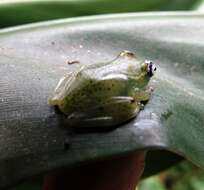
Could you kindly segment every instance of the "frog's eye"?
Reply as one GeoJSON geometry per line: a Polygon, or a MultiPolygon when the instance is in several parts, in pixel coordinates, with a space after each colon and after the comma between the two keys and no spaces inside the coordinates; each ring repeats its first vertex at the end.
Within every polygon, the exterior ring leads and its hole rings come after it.
{"type": "Polygon", "coordinates": [[[147,71],[149,76],[152,77],[156,71],[156,67],[153,63],[152,61],[148,60],[145,61],[145,62],[148,66],[148,70],[147,71]]]}

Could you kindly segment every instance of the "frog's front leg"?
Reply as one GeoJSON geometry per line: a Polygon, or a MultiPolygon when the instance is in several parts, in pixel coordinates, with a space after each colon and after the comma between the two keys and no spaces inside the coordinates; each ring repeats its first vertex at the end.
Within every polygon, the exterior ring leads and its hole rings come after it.
{"type": "Polygon", "coordinates": [[[138,102],[147,101],[149,100],[152,92],[152,90],[153,89],[149,88],[144,90],[135,89],[134,99],[138,102]]]}

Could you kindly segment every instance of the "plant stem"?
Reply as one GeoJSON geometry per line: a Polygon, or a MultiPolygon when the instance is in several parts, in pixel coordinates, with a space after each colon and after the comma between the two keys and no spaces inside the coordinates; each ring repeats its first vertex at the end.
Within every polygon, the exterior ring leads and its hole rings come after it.
{"type": "Polygon", "coordinates": [[[110,160],[97,161],[97,162],[81,166],[76,167],[65,171],[56,172],[55,174],[50,174],[45,177],[44,185],[42,190],[73,190],[71,189],[78,190],[134,190],[143,171],[144,167],[145,152],[136,152],[122,157],[118,157],[110,160]]]}

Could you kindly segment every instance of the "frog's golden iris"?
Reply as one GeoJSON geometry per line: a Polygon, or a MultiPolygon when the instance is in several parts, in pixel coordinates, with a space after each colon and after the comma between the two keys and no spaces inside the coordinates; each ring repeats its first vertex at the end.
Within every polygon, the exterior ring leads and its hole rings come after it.
{"type": "Polygon", "coordinates": [[[53,97],[49,99],[49,104],[52,106],[58,106],[61,111],[67,116],[68,125],[76,127],[107,127],[117,125],[134,117],[135,117],[143,106],[141,102],[146,101],[150,98],[151,90],[147,87],[150,79],[156,70],[154,64],[150,61],[141,62],[135,57],[133,53],[127,51],[123,51],[112,62],[94,64],[89,66],[83,66],[79,69],[69,74],[61,79],[58,84],[53,97]]]}

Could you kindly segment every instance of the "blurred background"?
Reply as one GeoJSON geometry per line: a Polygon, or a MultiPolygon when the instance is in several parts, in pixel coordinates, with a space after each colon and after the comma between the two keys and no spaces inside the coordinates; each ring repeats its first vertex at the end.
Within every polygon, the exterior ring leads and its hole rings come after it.
{"type": "MultiPolygon", "coordinates": [[[[0,28],[15,26],[30,23],[55,19],[102,14],[122,13],[154,11],[197,11],[202,12],[204,9],[204,0],[60,0],[56,1],[52,0],[0,0],[0,28]]],[[[204,190],[204,171],[187,161],[181,161],[180,163],[161,173],[144,179],[139,183],[138,190],[204,190]]],[[[40,177],[30,182],[27,182],[16,187],[12,190],[36,190],[41,189],[42,179],[41,181],[40,177]]],[[[155,165],[160,164],[155,161],[155,165]]]]}
{"type": "Polygon", "coordinates": [[[175,11],[194,10],[198,10],[202,11],[203,4],[203,0],[0,0],[0,28],[11,26],[40,21],[44,21],[53,19],[73,17],[82,16],[102,14],[121,13],[135,12],[152,11],[175,11]]]}
{"type": "Polygon", "coordinates": [[[138,190],[203,190],[204,188],[204,171],[187,161],[182,161],[181,163],[165,171],[160,173],[160,174],[153,176],[141,181],[139,185],[138,190]]]}

